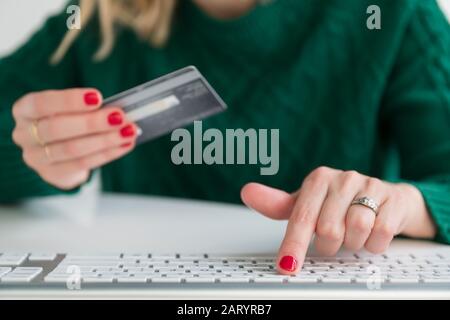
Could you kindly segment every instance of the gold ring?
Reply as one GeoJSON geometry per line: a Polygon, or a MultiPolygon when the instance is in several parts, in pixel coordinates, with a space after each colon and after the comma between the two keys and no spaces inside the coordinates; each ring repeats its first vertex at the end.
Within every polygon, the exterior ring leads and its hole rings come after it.
{"type": "Polygon", "coordinates": [[[35,142],[39,144],[41,147],[45,146],[45,144],[41,139],[39,136],[38,129],[37,124],[38,126],[38,121],[36,120],[34,120],[30,126],[30,132],[35,142]]]}
{"type": "Polygon", "coordinates": [[[51,162],[52,160],[49,147],[47,146],[49,145],[44,145],[44,147],[43,145],[44,149],[47,159],[51,162]]]}

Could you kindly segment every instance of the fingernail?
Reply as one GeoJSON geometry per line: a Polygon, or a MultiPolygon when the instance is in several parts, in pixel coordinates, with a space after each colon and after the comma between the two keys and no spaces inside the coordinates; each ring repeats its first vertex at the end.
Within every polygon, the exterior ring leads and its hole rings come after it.
{"type": "Polygon", "coordinates": [[[295,270],[297,265],[297,263],[296,259],[292,256],[283,256],[280,261],[279,264],[280,267],[284,270],[291,272],[295,270]]]}
{"type": "Polygon", "coordinates": [[[123,148],[128,148],[132,146],[132,145],[131,141],[130,143],[125,143],[120,146],[123,148]]]}
{"type": "Polygon", "coordinates": [[[113,125],[118,125],[122,124],[123,120],[123,117],[121,113],[119,112],[113,112],[108,115],[108,122],[109,124],[115,126],[113,125]]]}
{"type": "Polygon", "coordinates": [[[126,126],[120,130],[120,135],[121,133],[122,137],[131,137],[135,135],[135,130],[133,126],[132,125],[128,125],[126,126]]]}
{"type": "Polygon", "coordinates": [[[85,103],[88,105],[93,106],[91,105],[96,105],[98,104],[100,99],[97,92],[92,92],[94,91],[85,93],[84,98],[85,103]]]}

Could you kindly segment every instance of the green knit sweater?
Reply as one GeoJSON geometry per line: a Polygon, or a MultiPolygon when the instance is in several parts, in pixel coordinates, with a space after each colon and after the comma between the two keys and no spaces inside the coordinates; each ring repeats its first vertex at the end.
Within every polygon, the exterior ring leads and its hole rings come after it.
{"type": "Polygon", "coordinates": [[[265,6],[260,6],[241,18],[229,21],[218,21],[207,16],[190,2],[180,1],[170,42],[162,49],[154,49],[126,28],[118,29],[116,45],[112,53],[105,61],[95,63],[92,58],[99,45],[98,22],[94,20],[88,25],[59,65],[50,67],[48,60],[66,32],[66,13],[53,17],[18,51],[0,61],[0,202],[14,202],[28,197],[50,195],[63,192],[47,184],[23,163],[20,149],[13,144],[11,135],[14,125],[10,109],[15,100],[27,92],[85,86],[97,87],[105,97],[190,64],[197,66],[228,104],[228,110],[203,122],[204,129],[212,127],[224,132],[225,128],[280,129],[279,172],[272,176],[260,176],[260,165],[173,165],[170,156],[174,144],[168,135],[140,146],[130,154],[102,168],[101,173],[104,191],[153,194],[231,202],[240,202],[240,188],[247,182],[256,181],[289,191],[295,190],[310,171],[322,165],[346,170],[350,169],[391,181],[408,181],[421,191],[439,230],[437,240],[450,243],[450,27],[434,0],[277,0],[265,6]],[[381,30],[370,30],[366,27],[367,7],[376,3],[381,9],[381,30]]]}

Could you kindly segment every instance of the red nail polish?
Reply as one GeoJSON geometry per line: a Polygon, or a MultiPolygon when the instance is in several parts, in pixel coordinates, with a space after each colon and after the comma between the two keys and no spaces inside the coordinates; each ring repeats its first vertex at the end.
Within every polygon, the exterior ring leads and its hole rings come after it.
{"type": "Polygon", "coordinates": [[[122,124],[123,120],[123,117],[121,113],[119,112],[112,112],[112,113],[108,115],[108,122],[109,124],[115,126],[113,125],[118,125],[122,124]]]}
{"type": "Polygon", "coordinates": [[[292,256],[283,256],[280,261],[279,264],[280,267],[284,270],[291,272],[295,270],[297,265],[297,263],[296,259],[292,256]]]}
{"type": "Polygon", "coordinates": [[[84,100],[86,104],[86,105],[93,106],[91,105],[96,105],[98,104],[100,99],[97,93],[98,92],[86,92],[84,96],[84,100]]]}
{"type": "Polygon", "coordinates": [[[124,143],[126,144],[122,144],[121,147],[124,148],[128,148],[132,146],[132,143],[124,143]]]}
{"type": "Polygon", "coordinates": [[[131,137],[135,135],[135,130],[133,126],[132,125],[128,125],[126,126],[120,130],[120,135],[121,133],[122,137],[131,137]]]}

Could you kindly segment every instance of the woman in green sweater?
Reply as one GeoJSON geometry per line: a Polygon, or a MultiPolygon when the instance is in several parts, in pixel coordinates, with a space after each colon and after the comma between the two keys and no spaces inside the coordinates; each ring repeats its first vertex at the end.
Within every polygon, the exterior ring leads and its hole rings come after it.
{"type": "Polygon", "coordinates": [[[81,0],[82,29],[67,31],[65,13],[52,18],[18,51],[0,61],[0,202],[12,202],[27,198],[74,191],[88,179],[92,170],[101,166],[102,185],[105,191],[166,195],[232,202],[242,202],[272,219],[290,219],[279,251],[278,270],[285,274],[295,273],[300,269],[313,233],[316,248],[325,255],[334,255],[341,246],[354,250],[364,248],[377,253],[384,251],[396,234],[450,243],[450,26],[434,0],[360,0],[356,1],[280,0],[267,3],[255,0],[191,0],[94,1],[81,0]],[[103,98],[187,65],[196,65],[230,106],[226,112],[203,121],[204,128],[279,128],[279,170],[276,175],[259,175],[259,168],[249,165],[174,165],[170,157],[173,144],[168,136],[135,147],[137,128],[118,107],[99,108],[103,98]]]}

